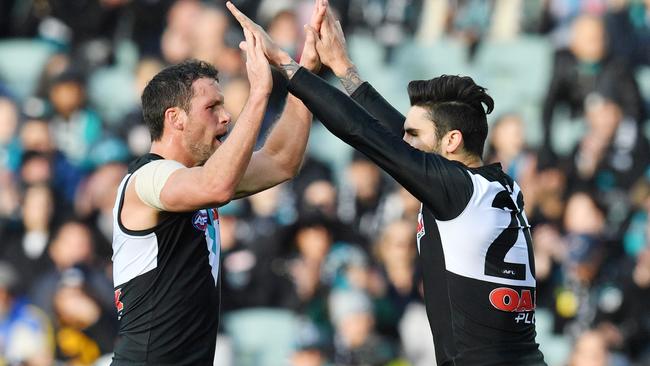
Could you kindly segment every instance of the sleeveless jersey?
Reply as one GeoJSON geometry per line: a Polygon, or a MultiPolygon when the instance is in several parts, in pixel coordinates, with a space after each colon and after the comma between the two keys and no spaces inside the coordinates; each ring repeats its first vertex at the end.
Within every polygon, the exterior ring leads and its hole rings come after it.
{"type": "Polygon", "coordinates": [[[114,210],[113,255],[113,266],[115,301],[120,327],[114,352],[113,365],[212,365],[219,319],[220,301],[219,266],[219,217],[216,209],[206,209],[183,213],[161,212],[158,225],[150,229],[137,231],[127,229],[120,220],[126,188],[134,172],[149,162],[163,158],[154,154],[148,154],[131,163],[128,173],[119,186],[114,210]]]}

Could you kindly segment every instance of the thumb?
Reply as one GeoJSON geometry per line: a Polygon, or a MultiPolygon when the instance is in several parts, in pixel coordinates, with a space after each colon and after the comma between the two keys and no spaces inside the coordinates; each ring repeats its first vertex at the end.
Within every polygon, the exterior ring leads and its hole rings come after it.
{"type": "Polygon", "coordinates": [[[247,50],[247,43],[245,41],[241,41],[239,44],[239,48],[243,51],[246,52],[247,50]]]}

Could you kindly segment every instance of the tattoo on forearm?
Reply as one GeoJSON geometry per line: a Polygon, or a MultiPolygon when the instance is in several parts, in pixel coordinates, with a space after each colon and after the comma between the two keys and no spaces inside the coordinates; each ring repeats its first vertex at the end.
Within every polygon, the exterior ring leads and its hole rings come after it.
{"type": "Polygon", "coordinates": [[[356,67],[352,66],[347,69],[345,75],[339,79],[343,86],[349,95],[352,95],[357,88],[363,83],[363,81],[360,76],[356,67]]]}
{"type": "Polygon", "coordinates": [[[297,72],[300,67],[296,62],[292,60],[290,63],[286,64],[282,64],[281,63],[280,68],[285,75],[286,79],[291,79],[296,72],[297,72]]]}

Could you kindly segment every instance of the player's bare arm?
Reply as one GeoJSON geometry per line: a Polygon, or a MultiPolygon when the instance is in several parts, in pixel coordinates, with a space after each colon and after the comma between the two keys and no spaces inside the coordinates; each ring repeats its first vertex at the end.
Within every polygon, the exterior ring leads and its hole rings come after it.
{"type": "MultiPolygon", "coordinates": [[[[250,87],[249,98],[241,114],[237,124],[223,143],[219,141],[224,135],[229,116],[220,115],[220,127],[214,128],[213,124],[204,125],[206,130],[214,130],[214,136],[203,136],[208,142],[217,144],[218,148],[204,161],[196,161],[186,150],[192,150],[192,146],[200,146],[201,138],[197,141],[183,141],[183,135],[173,133],[189,128],[190,124],[188,114],[179,107],[168,108],[165,113],[165,130],[170,136],[154,143],[151,152],[166,151],[158,154],[166,158],[170,151],[174,152],[175,160],[185,166],[168,174],[156,195],[159,200],[158,206],[144,202],[136,190],[138,176],[134,177],[133,181],[127,188],[122,216],[122,220],[129,229],[138,230],[150,228],[156,225],[160,211],[180,212],[191,211],[201,208],[220,206],[233,199],[237,187],[251,158],[252,152],[262,121],[272,87],[271,71],[263,51],[261,41],[248,31],[244,33],[246,38],[246,64],[250,87]]],[[[215,80],[199,79],[192,85],[195,93],[192,101],[190,114],[196,116],[205,113],[221,114],[226,113],[223,109],[223,98],[215,80]]]]}
{"type": "MultiPolygon", "coordinates": [[[[254,152],[249,165],[235,193],[236,198],[250,195],[278,184],[294,177],[299,171],[305,151],[312,119],[312,114],[299,99],[289,94],[282,114],[268,136],[263,147],[258,151],[254,152]]],[[[277,67],[288,77],[292,76],[301,66],[313,71],[317,71],[321,65],[315,47],[315,39],[312,35],[307,36],[299,65],[284,51],[277,46],[263,29],[254,23],[229,2],[227,6],[245,30],[250,30],[257,38],[262,40],[262,47],[271,64],[277,67]]],[[[317,0],[310,21],[310,26],[319,27],[323,20],[326,8],[320,5],[321,0],[317,0]]]]}

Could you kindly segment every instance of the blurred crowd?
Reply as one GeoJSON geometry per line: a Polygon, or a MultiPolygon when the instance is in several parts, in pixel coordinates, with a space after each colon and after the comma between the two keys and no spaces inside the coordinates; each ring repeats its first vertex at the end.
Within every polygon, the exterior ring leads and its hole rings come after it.
{"type": "MultiPolygon", "coordinates": [[[[471,75],[495,97],[497,109],[492,118],[485,162],[498,162],[522,187],[534,241],[536,263],[538,340],[550,366],[650,365],[650,144],[650,0],[329,0],[341,20],[351,54],[362,75],[406,113],[406,83],[411,79],[428,79],[444,73],[471,75]]],[[[220,0],[1,0],[0,5],[0,365],[103,365],[109,362],[117,327],[111,275],[112,214],[116,190],[131,158],[149,151],[149,133],[142,120],[139,96],[149,79],[165,66],[195,57],[217,66],[227,108],[235,121],[247,98],[248,84],[238,44],[244,36],[220,0]]],[[[215,365],[435,365],[433,343],[424,309],[415,233],[419,202],[363,156],[333,138],[315,120],[303,168],[297,179],[220,209],[222,260],[222,319],[215,365]]],[[[303,39],[302,24],[308,23],[312,0],[233,0],[237,6],[263,26],[277,43],[298,58],[303,39]]],[[[274,76],[275,85],[263,127],[267,131],[282,110],[286,89],[282,76],[274,76]]],[[[326,69],[321,76],[333,79],[326,69]]]]}

